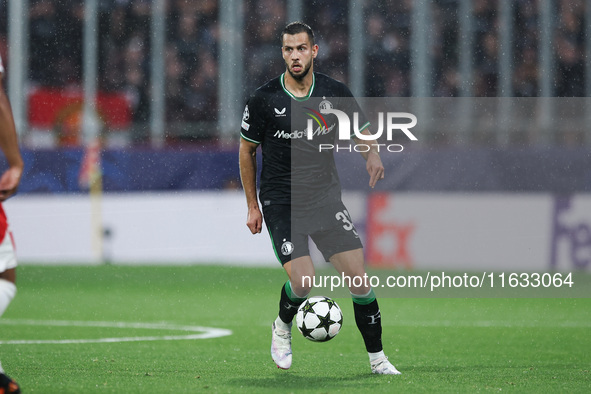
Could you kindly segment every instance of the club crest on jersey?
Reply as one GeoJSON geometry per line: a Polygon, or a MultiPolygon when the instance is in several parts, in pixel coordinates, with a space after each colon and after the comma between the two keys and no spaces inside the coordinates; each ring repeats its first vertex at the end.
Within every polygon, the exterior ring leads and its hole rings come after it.
{"type": "Polygon", "coordinates": [[[276,117],[285,117],[286,115],[286,109],[285,107],[281,110],[274,108],[275,116],[276,117]]]}
{"type": "Polygon", "coordinates": [[[322,113],[327,110],[332,109],[334,108],[331,102],[325,99],[324,100],[320,102],[319,107],[320,112],[322,113]]]}
{"type": "Polygon", "coordinates": [[[293,251],[294,249],[294,245],[290,241],[286,241],[282,244],[281,249],[281,253],[286,256],[290,255],[293,251]]]}

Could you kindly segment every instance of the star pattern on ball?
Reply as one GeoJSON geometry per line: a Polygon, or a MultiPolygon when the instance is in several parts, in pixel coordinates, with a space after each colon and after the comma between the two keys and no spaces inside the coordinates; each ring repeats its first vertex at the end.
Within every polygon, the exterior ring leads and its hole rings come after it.
{"type": "Polygon", "coordinates": [[[328,304],[329,305],[329,309],[332,309],[332,307],[336,306],[338,307],[336,303],[333,299],[327,298],[325,300],[328,304]]]}
{"type": "Polygon", "coordinates": [[[318,302],[313,301],[311,302],[308,300],[305,304],[302,309],[304,313],[304,315],[310,312],[314,313],[313,306],[318,302]]]}
{"type": "Polygon", "coordinates": [[[319,314],[317,314],[317,318],[318,318],[320,322],[317,326],[317,328],[324,328],[327,333],[329,332],[330,325],[334,323],[336,323],[330,319],[330,310],[328,310],[326,314],[323,316],[319,314]]]}
{"type": "Polygon", "coordinates": [[[305,322],[303,322],[301,327],[300,328],[302,335],[303,335],[308,338],[313,339],[313,338],[311,335],[311,334],[314,330],[314,328],[312,329],[307,328],[305,324],[305,322]]]}

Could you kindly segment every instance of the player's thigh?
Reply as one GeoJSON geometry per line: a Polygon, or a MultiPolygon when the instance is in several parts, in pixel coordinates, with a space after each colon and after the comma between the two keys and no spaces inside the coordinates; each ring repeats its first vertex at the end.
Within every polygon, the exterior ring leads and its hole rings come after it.
{"type": "Polygon", "coordinates": [[[331,263],[339,273],[351,279],[349,289],[352,293],[361,295],[369,292],[371,288],[369,285],[365,269],[363,251],[361,248],[334,254],[330,259],[331,263]]]}
{"type": "Polygon", "coordinates": [[[326,261],[330,261],[333,256],[341,253],[363,248],[363,246],[355,227],[347,210],[342,202],[328,206],[324,208],[316,214],[314,220],[318,222],[316,226],[318,230],[310,236],[322,254],[326,261]]]}

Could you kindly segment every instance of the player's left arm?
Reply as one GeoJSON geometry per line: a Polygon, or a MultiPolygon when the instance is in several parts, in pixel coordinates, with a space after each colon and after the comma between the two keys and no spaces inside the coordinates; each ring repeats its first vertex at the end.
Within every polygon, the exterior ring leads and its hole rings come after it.
{"type": "Polygon", "coordinates": [[[19,149],[12,109],[8,98],[5,92],[1,75],[0,76],[0,148],[4,154],[8,163],[9,168],[0,176],[0,201],[4,201],[15,193],[20,182],[24,167],[24,163],[19,149]]]}
{"type": "MultiPolygon", "coordinates": [[[[356,144],[364,144],[365,146],[369,146],[369,150],[365,151],[362,149],[360,149],[362,157],[366,160],[366,168],[369,175],[370,176],[369,185],[373,189],[379,180],[384,178],[384,167],[380,157],[377,145],[371,144],[371,140],[369,141],[364,141],[353,135],[353,139],[356,144]]],[[[371,132],[367,128],[360,132],[365,135],[371,135],[371,132]]]]}

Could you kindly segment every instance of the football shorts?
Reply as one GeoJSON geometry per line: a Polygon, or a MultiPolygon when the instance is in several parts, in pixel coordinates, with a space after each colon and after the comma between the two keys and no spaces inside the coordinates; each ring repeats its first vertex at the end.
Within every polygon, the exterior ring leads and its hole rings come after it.
{"type": "Polygon", "coordinates": [[[346,208],[340,200],[340,202],[315,209],[294,210],[288,205],[271,205],[263,207],[264,220],[270,236],[276,256],[282,265],[296,258],[310,255],[308,243],[310,237],[327,262],[335,254],[351,250],[362,248],[362,243],[346,208]]]}

